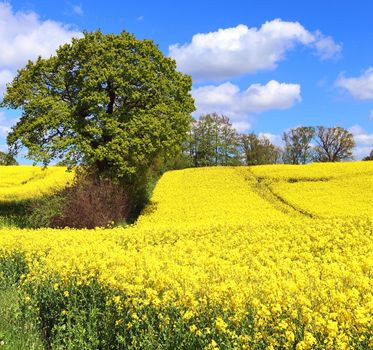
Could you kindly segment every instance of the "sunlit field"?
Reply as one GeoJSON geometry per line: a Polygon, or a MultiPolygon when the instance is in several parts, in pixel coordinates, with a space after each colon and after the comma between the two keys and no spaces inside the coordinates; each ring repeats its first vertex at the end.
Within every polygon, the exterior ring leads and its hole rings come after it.
{"type": "MultiPolygon", "coordinates": [[[[0,229],[0,281],[17,284],[21,297],[21,308],[25,320],[34,320],[44,336],[44,342],[54,349],[296,349],[368,349],[373,347],[373,161],[335,164],[314,164],[302,166],[274,165],[269,166],[196,168],[168,172],[159,180],[150,202],[135,224],[126,228],[84,230],[62,229],[21,230],[14,228],[0,229]]],[[[31,197],[40,193],[30,183],[46,179],[37,168],[23,172],[24,167],[12,167],[0,174],[0,197],[8,200],[12,196],[31,197]]],[[[66,181],[67,174],[57,171],[49,177],[66,181]]],[[[47,180],[40,191],[47,188],[52,181],[47,180]]]]}
{"type": "Polygon", "coordinates": [[[67,183],[73,179],[73,172],[67,172],[65,167],[58,167],[56,166],[45,168],[33,166],[0,166],[0,202],[17,201],[31,199],[45,195],[64,187],[67,183]]]}

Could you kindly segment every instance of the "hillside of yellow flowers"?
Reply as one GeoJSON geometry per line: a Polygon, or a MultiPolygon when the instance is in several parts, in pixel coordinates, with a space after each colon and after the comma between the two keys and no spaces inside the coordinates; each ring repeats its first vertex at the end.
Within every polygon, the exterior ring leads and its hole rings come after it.
{"type": "Polygon", "coordinates": [[[68,182],[73,180],[73,172],[67,172],[65,167],[60,167],[56,166],[45,168],[34,166],[0,166],[0,202],[5,202],[25,200],[48,194],[65,186],[68,182]]]}
{"type": "MultiPolygon", "coordinates": [[[[313,164],[301,166],[278,165],[251,167],[221,167],[179,170],[165,173],[156,186],[151,201],[135,224],[125,228],[85,230],[60,229],[23,230],[12,228],[0,229],[0,280],[16,283],[20,292],[24,317],[34,320],[41,331],[47,348],[59,349],[368,349],[373,347],[373,161],[335,164],[313,164]]],[[[1,173],[0,192],[24,180],[8,178],[1,173]]]]}

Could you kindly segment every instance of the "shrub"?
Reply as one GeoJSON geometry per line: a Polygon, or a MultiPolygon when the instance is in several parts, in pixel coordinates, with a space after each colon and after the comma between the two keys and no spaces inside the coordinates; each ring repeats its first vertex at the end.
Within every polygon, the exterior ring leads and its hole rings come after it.
{"type": "Polygon", "coordinates": [[[127,219],[129,214],[128,207],[128,197],[124,188],[118,184],[113,183],[109,180],[98,180],[91,176],[85,176],[83,175],[78,177],[74,185],[65,189],[62,193],[62,197],[64,202],[61,213],[51,218],[50,227],[63,227],[86,228],[102,227],[107,226],[113,223],[118,223],[127,219]]]}
{"type": "Polygon", "coordinates": [[[89,175],[78,174],[73,185],[62,190],[51,196],[43,197],[33,202],[29,205],[27,219],[27,226],[35,228],[44,227],[51,227],[56,228],[61,227],[84,228],[104,227],[116,223],[121,223],[127,220],[129,216],[128,195],[123,187],[108,180],[99,180],[89,175]]]}

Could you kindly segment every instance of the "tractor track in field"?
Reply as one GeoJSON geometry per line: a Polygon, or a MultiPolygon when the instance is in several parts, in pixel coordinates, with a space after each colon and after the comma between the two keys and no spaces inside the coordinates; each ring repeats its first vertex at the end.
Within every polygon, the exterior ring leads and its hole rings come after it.
{"type": "Polygon", "coordinates": [[[288,215],[292,216],[312,218],[313,219],[318,218],[318,216],[301,209],[293,205],[287,201],[282,197],[273,191],[273,190],[269,185],[265,183],[265,180],[260,179],[253,173],[249,167],[243,168],[238,170],[241,175],[244,178],[255,193],[268,202],[276,209],[288,215]]]}

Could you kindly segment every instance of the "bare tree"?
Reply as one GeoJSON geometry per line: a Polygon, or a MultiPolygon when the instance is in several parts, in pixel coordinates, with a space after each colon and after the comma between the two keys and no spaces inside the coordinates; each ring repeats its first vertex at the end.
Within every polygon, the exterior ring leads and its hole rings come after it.
{"type": "Polygon", "coordinates": [[[316,129],[316,145],[314,148],[314,156],[316,161],[325,162],[337,162],[343,160],[352,158],[352,151],[355,144],[353,136],[349,131],[339,126],[327,128],[319,125],[316,129]]]}
{"type": "Polygon", "coordinates": [[[284,163],[297,164],[304,164],[312,160],[312,147],[311,143],[313,138],[315,134],[315,127],[297,127],[299,128],[294,128],[287,132],[283,132],[284,150],[283,157],[284,163]]]}

